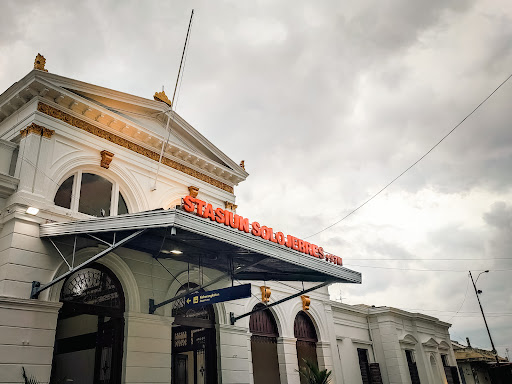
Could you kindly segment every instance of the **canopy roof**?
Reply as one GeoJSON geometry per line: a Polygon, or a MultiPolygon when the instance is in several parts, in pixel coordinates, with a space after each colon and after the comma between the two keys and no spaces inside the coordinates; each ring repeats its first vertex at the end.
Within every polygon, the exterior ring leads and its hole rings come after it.
{"type": "Polygon", "coordinates": [[[78,249],[96,244],[94,238],[113,244],[114,236],[123,237],[142,229],[146,229],[144,233],[123,245],[123,247],[149,253],[155,257],[172,259],[195,264],[228,273],[235,270],[237,280],[267,280],[321,282],[328,281],[344,283],[362,283],[360,273],[296,251],[274,243],[205,219],[178,209],[152,211],[86,220],[61,223],[42,224],[40,230],[40,238],[59,237],[59,244],[66,243],[73,246],[76,235],[76,245],[78,249]],[[182,254],[172,254],[171,250],[180,250],[182,254]]]}

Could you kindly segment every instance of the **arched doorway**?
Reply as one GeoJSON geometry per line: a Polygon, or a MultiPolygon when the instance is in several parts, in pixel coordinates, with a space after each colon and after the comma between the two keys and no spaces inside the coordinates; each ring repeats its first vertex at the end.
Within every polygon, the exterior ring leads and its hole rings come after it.
{"type": "MultiPolygon", "coordinates": [[[[268,308],[254,313],[250,316],[249,327],[252,334],[251,339],[251,344],[254,384],[279,384],[280,380],[277,347],[277,337],[279,336],[276,322],[272,314],[268,308]]],[[[257,304],[254,309],[263,308],[264,304],[257,304]]]]}
{"type": "MultiPolygon", "coordinates": [[[[185,298],[176,300],[173,304],[172,314],[175,318],[172,331],[172,384],[217,384],[217,365],[215,319],[215,315],[212,305],[207,305],[191,308],[185,308],[185,298]]],[[[177,295],[197,287],[193,282],[182,286],[178,291],[177,295]]]]}
{"type": "Polygon", "coordinates": [[[99,264],[92,265],[76,272],[66,279],[61,290],[60,301],[64,303],[59,312],[56,331],[54,353],[52,367],[51,382],[71,381],[82,384],[108,384],[121,383],[124,329],[124,319],[125,301],[123,292],[120,282],[112,272],[104,266],[99,264]]]}
{"type": "MultiPolygon", "coordinates": [[[[304,311],[300,311],[296,316],[294,323],[294,337],[297,339],[296,344],[297,356],[299,369],[306,365],[305,360],[312,362],[318,366],[317,354],[316,352],[317,336],[316,331],[311,319],[304,311]]],[[[301,384],[307,384],[306,380],[301,374],[300,378],[301,384]]]]}

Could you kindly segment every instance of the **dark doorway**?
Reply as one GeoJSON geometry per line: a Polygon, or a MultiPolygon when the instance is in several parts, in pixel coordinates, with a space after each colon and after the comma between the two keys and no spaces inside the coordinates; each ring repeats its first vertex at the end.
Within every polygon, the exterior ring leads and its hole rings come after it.
{"type": "Polygon", "coordinates": [[[368,350],[366,349],[361,348],[357,348],[357,351],[362,381],[363,384],[370,384],[372,383],[371,378],[370,368],[368,356],[368,350]]]}
{"type": "MultiPolygon", "coordinates": [[[[306,365],[306,360],[318,366],[317,354],[316,352],[317,336],[314,325],[308,314],[301,310],[296,316],[294,323],[294,335],[297,340],[296,345],[298,362],[299,370],[306,365]]],[[[307,381],[302,375],[300,376],[301,384],[307,384],[307,381]]]]}
{"type": "MultiPolygon", "coordinates": [[[[185,303],[184,299],[174,301],[172,313],[175,318],[172,333],[172,380],[173,384],[217,384],[217,366],[216,343],[215,318],[213,307],[210,305],[201,306],[190,309],[185,308],[185,303]]],[[[188,289],[197,288],[196,284],[190,283],[183,286],[178,290],[177,294],[181,294],[188,289]]]]}
{"type": "Polygon", "coordinates": [[[112,384],[121,383],[124,328],[124,313],[125,303],[123,291],[120,282],[109,269],[99,264],[92,264],[91,266],[76,272],[67,278],[62,289],[60,299],[63,305],[59,313],[57,325],[51,378],[51,382],[71,381],[83,384],[112,384]]]}
{"type": "Polygon", "coordinates": [[[412,384],[421,384],[420,381],[416,362],[414,352],[411,350],[405,350],[406,357],[408,365],[411,381],[412,384]]]}
{"type": "MultiPolygon", "coordinates": [[[[252,314],[250,317],[249,327],[252,334],[251,339],[251,344],[254,384],[279,384],[280,380],[277,347],[277,337],[279,336],[277,326],[274,318],[270,310],[266,309],[252,314]]],[[[262,304],[257,304],[254,308],[255,309],[265,306],[262,304]]]]}

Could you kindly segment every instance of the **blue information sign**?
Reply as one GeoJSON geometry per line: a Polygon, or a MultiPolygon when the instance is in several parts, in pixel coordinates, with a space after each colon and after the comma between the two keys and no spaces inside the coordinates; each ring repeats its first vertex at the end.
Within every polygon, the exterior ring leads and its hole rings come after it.
{"type": "Polygon", "coordinates": [[[227,301],[250,297],[251,293],[251,284],[245,284],[221,289],[203,292],[196,292],[192,294],[185,296],[185,307],[189,308],[192,307],[211,304],[227,301]]]}

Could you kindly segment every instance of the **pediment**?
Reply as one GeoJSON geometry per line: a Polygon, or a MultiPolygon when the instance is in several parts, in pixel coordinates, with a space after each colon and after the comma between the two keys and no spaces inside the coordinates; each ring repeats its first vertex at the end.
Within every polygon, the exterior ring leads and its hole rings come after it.
{"type": "Polygon", "coordinates": [[[409,334],[406,334],[400,341],[401,344],[414,345],[416,345],[418,342],[418,340],[413,336],[409,334]]]}
{"type": "Polygon", "coordinates": [[[190,175],[199,172],[216,186],[217,180],[226,187],[220,187],[227,190],[245,179],[249,175],[245,170],[221,151],[176,113],[171,119],[170,132],[166,130],[168,106],[161,102],[143,98],[85,83],[44,72],[34,70],[0,96],[0,123],[35,98],[63,112],[114,134],[139,146],[159,154],[164,143],[169,139],[164,155],[176,167],[186,166],[190,175]]]}
{"type": "Polygon", "coordinates": [[[439,344],[435,339],[431,338],[429,338],[429,339],[421,344],[425,347],[435,348],[438,348],[439,344]]]}
{"type": "Polygon", "coordinates": [[[438,346],[439,349],[446,350],[450,349],[450,345],[446,342],[445,341],[441,341],[438,346]]]}
{"type": "Polygon", "coordinates": [[[114,113],[121,118],[128,120],[138,126],[150,131],[154,136],[166,141],[169,136],[169,143],[176,145],[178,150],[186,150],[233,170],[238,170],[239,165],[227,156],[176,113],[171,113],[168,106],[162,102],[146,99],[88,84],[73,81],[68,84],[60,84],[63,88],[98,106],[114,113]],[[170,116],[169,129],[167,123],[167,116],[170,116]]]}

